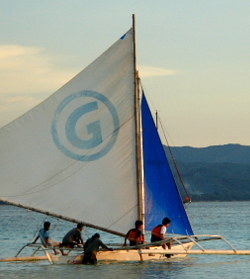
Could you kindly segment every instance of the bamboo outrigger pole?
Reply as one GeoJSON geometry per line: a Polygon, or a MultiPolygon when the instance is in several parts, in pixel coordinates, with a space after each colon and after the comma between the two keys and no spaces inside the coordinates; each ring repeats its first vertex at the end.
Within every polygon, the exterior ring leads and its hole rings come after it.
{"type": "MultiPolygon", "coordinates": [[[[214,250],[210,249],[204,250],[197,250],[197,249],[185,251],[186,250],[172,249],[166,249],[168,250],[155,251],[152,253],[157,254],[161,254],[166,255],[164,254],[175,255],[250,255],[250,250],[214,250]]],[[[149,251],[147,250],[142,250],[138,252],[141,254],[149,254],[149,251]]]]}
{"type": "Polygon", "coordinates": [[[84,226],[89,227],[103,231],[104,231],[111,234],[117,235],[123,237],[126,235],[122,233],[121,233],[105,228],[88,223],[77,219],[65,217],[61,215],[48,212],[44,210],[42,210],[28,206],[24,206],[20,204],[12,202],[6,201],[8,200],[1,199],[0,201],[2,201],[6,203],[7,204],[30,210],[36,212],[49,216],[50,216],[61,219],[67,221],[75,223],[82,223],[84,226]]]}

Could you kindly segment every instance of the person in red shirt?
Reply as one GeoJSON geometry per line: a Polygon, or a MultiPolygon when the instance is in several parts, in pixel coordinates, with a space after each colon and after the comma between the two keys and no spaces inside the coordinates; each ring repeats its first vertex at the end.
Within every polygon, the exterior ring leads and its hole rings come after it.
{"type": "Polygon", "coordinates": [[[144,235],[142,231],[143,229],[143,222],[141,220],[137,220],[135,223],[135,228],[129,230],[126,235],[125,237],[124,246],[126,246],[126,241],[129,240],[130,242],[130,246],[134,246],[136,245],[143,244],[144,242],[144,235]]]}
{"type": "MultiPolygon", "coordinates": [[[[165,217],[162,221],[162,224],[159,225],[153,228],[153,230],[151,232],[151,242],[153,242],[160,241],[165,239],[165,235],[167,230],[167,227],[170,225],[171,221],[169,218],[165,217]]],[[[166,244],[170,250],[171,248],[171,244],[170,242],[166,242],[168,243],[162,245],[163,248],[166,249],[166,244]]]]}

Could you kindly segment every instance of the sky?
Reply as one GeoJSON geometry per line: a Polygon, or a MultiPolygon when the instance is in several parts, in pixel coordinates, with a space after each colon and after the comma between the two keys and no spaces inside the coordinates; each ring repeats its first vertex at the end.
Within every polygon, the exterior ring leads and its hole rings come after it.
{"type": "Polygon", "coordinates": [[[109,47],[131,27],[131,15],[136,14],[136,38],[138,67],[144,89],[153,112],[157,110],[164,126],[170,145],[201,147],[233,143],[250,145],[250,34],[250,0],[125,0],[21,0],[0,0],[0,127],[4,126],[44,100],[84,68],[109,47]]]}

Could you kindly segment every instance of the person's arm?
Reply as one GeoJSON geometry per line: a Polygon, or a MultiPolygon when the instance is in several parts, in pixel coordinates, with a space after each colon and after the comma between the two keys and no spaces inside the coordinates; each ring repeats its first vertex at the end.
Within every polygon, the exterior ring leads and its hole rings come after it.
{"type": "Polygon", "coordinates": [[[81,232],[80,230],[76,229],[76,232],[75,237],[76,241],[78,244],[81,243],[83,247],[84,245],[84,243],[81,232]]]}
{"type": "Polygon", "coordinates": [[[83,247],[84,251],[86,250],[88,245],[90,241],[89,238],[85,243],[83,247]]]}
{"type": "Polygon", "coordinates": [[[164,226],[162,226],[160,233],[160,237],[163,241],[164,240],[166,232],[166,227],[164,226]]]}
{"type": "Polygon", "coordinates": [[[127,236],[125,236],[124,243],[124,244],[122,245],[127,246],[127,236]]]}
{"type": "Polygon", "coordinates": [[[160,234],[160,237],[163,241],[164,239],[164,234],[160,234]]]}
{"type": "MultiPolygon", "coordinates": [[[[166,227],[164,226],[162,226],[160,233],[160,237],[163,241],[164,240],[166,232],[166,227]]],[[[162,245],[163,249],[166,249],[166,244],[165,243],[162,245]]]]}
{"type": "Polygon", "coordinates": [[[45,247],[47,247],[49,243],[50,236],[48,231],[45,231],[44,236],[43,234],[44,240],[44,241],[46,245],[45,247]]]}
{"type": "MultiPolygon", "coordinates": [[[[139,230],[137,233],[136,240],[136,245],[140,244],[139,243],[139,240],[142,235],[144,235],[141,233],[143,232],[139,230]]],[[[143,242],[144,244],[144,241],[143,242]]]]}
{"type": "Polygon", "coordinates": [[[99,241],[99,245],[104,249],[108,250],[113,251],[113,249],[108,247],[100,240],[99,241]]]}
{"type": "Polygon", "coordinates": [[[142,232],[143,244],[144,244],[148,243],[145,241],[145,237],[143,233],[142,232]]]}
{"type": "Polygon", "coordinates": [[[34,245],[39,238],[39,234],[32,243],[32,245],[33,243],[34,245]]]}
{"type": "Polygon", "coordinates": [[[124,246],[128,245],[127,244],[126,242],[127,242],[128,237],[130,230],[129,230],[126,235],[124,241],[124,246]]]}
{"type": "Polygon", "coordinates": [[[84,246],[84,241],[81,235],[80,236],[80,241],[83,246],[84,246]]]}
{"type": "Polygon", "coordinates": [[[47,237],[45,238],[46,248],[48,246],[49,242],[49,237],[47,237]]]}

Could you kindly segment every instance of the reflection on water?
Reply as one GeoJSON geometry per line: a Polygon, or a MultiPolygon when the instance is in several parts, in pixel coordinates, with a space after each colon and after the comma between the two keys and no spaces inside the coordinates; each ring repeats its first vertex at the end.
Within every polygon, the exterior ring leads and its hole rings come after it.
{"type": "MultiPolygon", "coordinates": [[[[249,278],[249,272],[250,256],[222,256],[205,255],[201,256],[189,256],[183,259],[171,259],[163,262],[137,263],[99,263],[95,266],[75,265],[51,265],[46,262],[30,262],[0,263],[0,278],[32,278],[36,279],[45,278],[100,278],[104,279],[109,278],[124,278],[128,279],[141,278],[154,278],[195,279],[228,278],[232,279],[236,278],[240,278],[244,279],[249,278]]],[[[234,246],[240,249],[250,249],[250,238],[248,221],[250,216],[249,210],[250,202],[226,202],[208,203],[194,203],[189,206],[189,216],[194,230],[196,234],[219,234],[231,241],[234,246]]],[[[44,217],[43,215],[10,206],[0,206],[0,216],[1,220],[0,231],[0,258],[14,256],[19,248],[26,243],[31,241],[34,236],[45,220],[52,221],[51,235],[54,240],[61,240],[64,234],[75,225],[64,221],[49,217],[44,217]]],[[[120,238],[116,237],[100,232],[102,239],[106,242],[121,242],[120,238]]],[[[87,228],[83,235],[85,239],[93,234],[96,231],[87,228]]],[[[217,241],[215,246],[218,247],[217,241]]]]}

